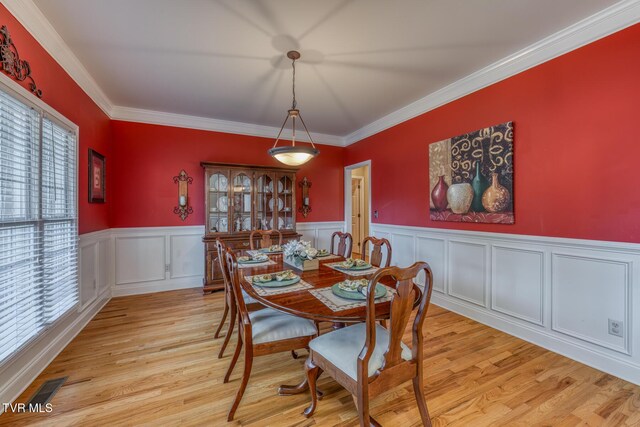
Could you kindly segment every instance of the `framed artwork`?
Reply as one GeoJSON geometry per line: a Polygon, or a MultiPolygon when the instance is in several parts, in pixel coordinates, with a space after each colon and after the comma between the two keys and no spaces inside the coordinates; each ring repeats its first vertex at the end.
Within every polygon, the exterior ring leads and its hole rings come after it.
{"type": "Polygon", "coordinates": [[[88,173],[89,203],[105,203],[105,157],[92,149],[89,149],[89,171],[88,173]]]}
{"type": "Polygon", "coordinates": [[[430,219],[436,221],[514,224],[513,185],[513,122],[506,122],[431,144],[429,145],[430,219]]]}

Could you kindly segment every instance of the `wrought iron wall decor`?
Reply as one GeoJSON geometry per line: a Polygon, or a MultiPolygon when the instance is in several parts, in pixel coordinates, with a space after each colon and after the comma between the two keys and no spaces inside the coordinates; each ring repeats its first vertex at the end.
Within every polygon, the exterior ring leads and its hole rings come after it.
{"type": "Polygon", "coordinates": [[[308,181],[306,175],[299,183],[300,188],[301,186],[302,192],[301,190],[302,196],[302,201],[301,205],[298,210],[302,214],[305,219],[312,210],[310,204],[309,189],[313,184],[309,181],[308,181]]]}
{"type": "Polygon", "coordinates": [[[188,215],[193,213],[192,207],[188,205],[188,185],[193,183],[193,178],[188,176],[185,170],[181,170],[179,175],[173,177],[173,182],[178,185],[178,206],[174,207],[174,213],[180,216],[183,221],[187,218],[188,215]]]}
{"type": "Polygon", "coordinates": [[[2,70],[7,74],[16,80],[21,82],[29,79],[29,90],[39,98],[42,98],[42,92],[37,86],[31,74],[30,64],[25,60],[20,59],[17,48],[13,42],[8,29],[4,24],[0,29],[0,60],[2,63],[2,70]]]}

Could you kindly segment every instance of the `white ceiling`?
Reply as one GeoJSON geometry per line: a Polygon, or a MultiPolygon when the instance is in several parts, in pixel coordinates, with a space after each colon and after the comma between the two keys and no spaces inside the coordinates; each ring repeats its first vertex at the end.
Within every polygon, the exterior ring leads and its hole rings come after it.
{"type": "Polygon", "coordinates": [[[615,0],[256,0],[33,0],[114,105],[240,122],[279,127],[291,102],[291,67],[284,53],[297,48],[303,55],[297,66],[297,103],[311,131],[340,136],[348,134],[396,110],[612,5],[615,0]]]}

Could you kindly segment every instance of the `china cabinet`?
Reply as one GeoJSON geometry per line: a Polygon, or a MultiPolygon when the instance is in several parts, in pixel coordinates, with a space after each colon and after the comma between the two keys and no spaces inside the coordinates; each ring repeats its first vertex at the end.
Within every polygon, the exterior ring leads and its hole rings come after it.
{"type": "Polygon", "coordinates": [[[223,289],[223,284],[215,241],[217,237],[234,249],[250,249],[250,231],[276,229],[281,232],[285,241],[299,238],[295,223],[296,200],[295,184],[296,180],[296,169],[204,162],[200,164],[204,168],[205,224],[205,234],[203,238],[205,249],[205,257],[204,292],[223,289]]]}

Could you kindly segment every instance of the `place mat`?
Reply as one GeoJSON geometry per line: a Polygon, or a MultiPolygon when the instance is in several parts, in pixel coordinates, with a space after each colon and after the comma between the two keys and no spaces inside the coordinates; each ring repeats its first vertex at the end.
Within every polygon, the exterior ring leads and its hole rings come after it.
{"type": "Polygon", "coordinates": [[[268,256],[271,255],[281,255],[282,253],[282,251],[270,252],[262,252],[259,250],[247,250],[246,253],[250,256],[254,256],[259,254],[263,254],[268,256]]]}
{"type": "MultiPolygon", "coordinates": [[[[310,293],[333,311],[341,311],[366,306],[367,302],[366,300],[357,301],[343,298],[336,295],[332,292],[331,287],[319,289],[310,289],[309,292],[310,293]]],[[[391,300],[395,290],[383,284],[387,289],[387,294],[383,297],[375,300],[376,304],[379,303],[389,301],[391,300]]]]}
{"type": "MultiPolygon", "coordinates": [[[[252,280],[253,276],[245,276],[245,278],[253,287],[256,292],[257,293],[262,296],[267,296],[276,295],[303,290],[310,289],[314,286],[310,284],[302,279],[298,282],[292,285],[283,287],[272,288],[264,287],[254,284],[252,280]]],[[[275,272],[270,274],[276,274],[275,272]]]]}
{"type": "Polygon", "coordinates": [[[243,264],[238,262],[238,267],[241,268],[250,268],[267,266],[276,264],[276,262],[272,260],[267,260],[267,261],[259,263],[255,263],[243,264]]]}
{"type": "Polygon", "coordinates": [[[341,272],[350,276],[365,276],[374,273],[380,269],[377,267],[371,267],[370,269],[362,270],[346,270],[335,267],[342,262],[333,262],[335,263],[325,264],[325,265],[337,271],[341,272]]]}

